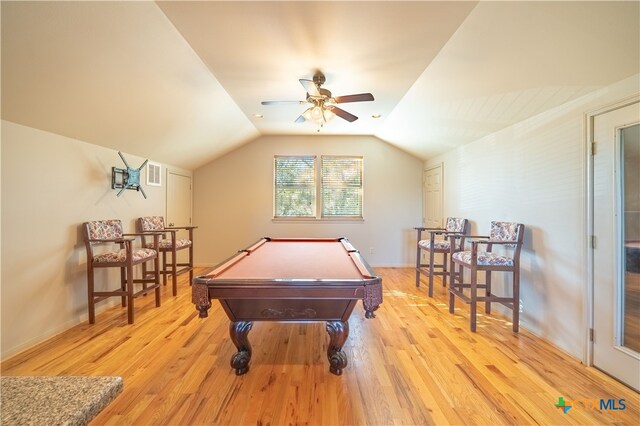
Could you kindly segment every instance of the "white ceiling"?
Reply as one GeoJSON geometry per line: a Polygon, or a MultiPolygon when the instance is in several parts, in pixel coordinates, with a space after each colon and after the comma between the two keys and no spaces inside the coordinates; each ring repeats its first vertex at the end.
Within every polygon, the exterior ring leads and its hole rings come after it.
{"type": "Polygon", "coordinates": [[[640,2],[362,2],[2,2],[2,115],[4,119],[192,170],[263,134],[317,134],[317,126],[294,123],[305,105],[261,106],[262,100],[302,100],[306,94],[297,79],[310,79],[317,68],[328,78],[324,86],[336,95],[371,92],[376,101],[340,105],[360,118],[352,124],[336,117],[320,131],[325,134],[372,134],[424,159],[474,140],[607,85],[640,73],[640,2]]]}

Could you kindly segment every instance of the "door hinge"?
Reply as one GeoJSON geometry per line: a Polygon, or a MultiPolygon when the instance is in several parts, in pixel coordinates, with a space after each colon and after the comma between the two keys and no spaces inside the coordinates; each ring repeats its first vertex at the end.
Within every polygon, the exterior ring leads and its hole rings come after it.
{"type": "Polygon", "coordinates": [[[596,237],[595,235],[591,235],[590,238],[590,245],[592,249],[596,249],[596,237]]]}
{"type": "Polygon", "coordinates": [[[591,152],[590,152],[593,157],[596,153],[596,143],[595,141],[591,143],[591,152]]]}
{"type": "Polygon", "coordinates": [[[589,330],[589,341],[592,342],[594,341],[594,330],[595,329],[591,328],[589,330]]]}

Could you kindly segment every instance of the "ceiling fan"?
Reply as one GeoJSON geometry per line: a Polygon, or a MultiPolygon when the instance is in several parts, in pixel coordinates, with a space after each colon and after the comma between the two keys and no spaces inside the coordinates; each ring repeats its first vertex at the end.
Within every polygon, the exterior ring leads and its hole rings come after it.
{"type": "Polygon", "coordinates": [[[336,106],[338,104],[353,102],[373,101],[375,97],[370,93],[365,93],[334,97],[330,91],[320,87],[326,80],[324,74],[318,70],[313,77],[313,80],[303,79],[299,80],[307,93],[306,100],[302,101],[261,101],[262,105],[305,104],[312,104],[294,122],[301,123],[308,121],[320,124],[321,126],[335,115],[347,121],[352,122],[356,121],[358,117],[336,106]]]}

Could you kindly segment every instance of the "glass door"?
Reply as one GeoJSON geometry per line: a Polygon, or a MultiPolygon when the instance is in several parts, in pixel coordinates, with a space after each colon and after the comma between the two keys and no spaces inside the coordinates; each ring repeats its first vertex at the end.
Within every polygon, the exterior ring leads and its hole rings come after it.
{"type": "Polygon", "coordinates": [[[640,354],[640,124],[619,129],[620,163],[619,183],[621,198],[621,236],[623,259],[621,283],[622,306],[623,310],[621,317],[620,345],[640,354]]]}
{"type": "Polygon", "coordinates": [[[593,365],[635,389],[640,389],[640,286],[640,155],[639,126],[640,108],[638,102],[594,117],[592,134],[594,140],[592,201],[593,229],[592,257],[593,261],[593,365]]]}

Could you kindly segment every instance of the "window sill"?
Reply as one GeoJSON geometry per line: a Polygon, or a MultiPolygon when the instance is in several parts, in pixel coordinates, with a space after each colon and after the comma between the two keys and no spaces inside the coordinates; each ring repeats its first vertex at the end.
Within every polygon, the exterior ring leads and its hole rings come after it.
{"type": "Polygon", "coordinates": [[[356,217],[352,218],[348,217],[339,217],[333,218],[325,217],[321,218],[309,217],[276,217],[272,218],[272,222],[277,223],[307,222],[316,223],[338,223],[342,222],[347,223],[362,223],[365,221],[363,217],[356,217]]]}

